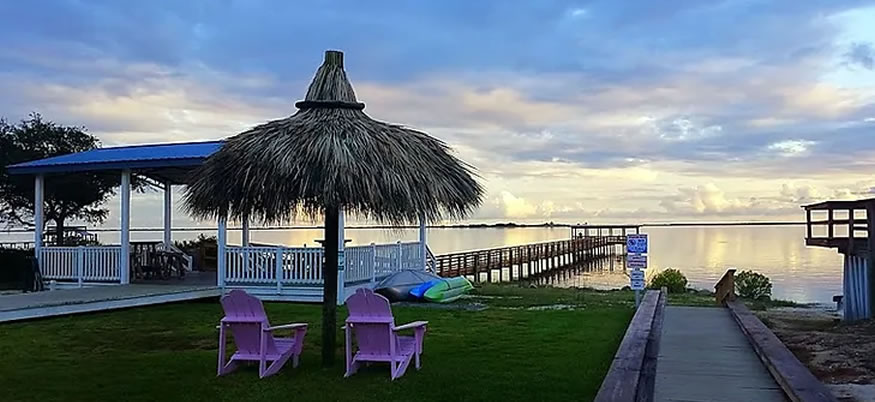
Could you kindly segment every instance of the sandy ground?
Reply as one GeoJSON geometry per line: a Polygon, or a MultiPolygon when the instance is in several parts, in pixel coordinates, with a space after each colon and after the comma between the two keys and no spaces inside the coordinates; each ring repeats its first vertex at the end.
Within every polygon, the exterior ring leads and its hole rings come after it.
{"type": "Polygon", "coordinates": [[[875,320],[851,324],[842,323],[835,312],[822,307],[817,308],[778,308],[756,313],[802,362],[843,401],[875,401],[875,320]]]}

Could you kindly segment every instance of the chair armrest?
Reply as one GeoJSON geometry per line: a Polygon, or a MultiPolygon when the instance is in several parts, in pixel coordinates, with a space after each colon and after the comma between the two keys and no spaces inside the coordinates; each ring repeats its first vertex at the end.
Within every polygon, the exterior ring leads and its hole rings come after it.
{"type": "Polygon", "coordinates": [[[394,327],[393,329],[394,331],[398,331],[410,329],[427,326],[428,322],[426,321],[417,321],[399,326],[394,327]]]}
{"type": "Polygon", "coordinates": [[[291,324],[279,325],[266,328],[263,329],[263,331],[271,331],[285,329],[305,329],[309,326],[308,325],[307,323],[293,323],[291,324]]]}

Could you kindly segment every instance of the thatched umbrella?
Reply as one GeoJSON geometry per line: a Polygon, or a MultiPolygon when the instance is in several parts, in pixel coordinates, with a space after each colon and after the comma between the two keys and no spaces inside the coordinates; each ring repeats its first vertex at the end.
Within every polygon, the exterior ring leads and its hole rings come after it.
{"type": "Polygon", "coordinates": [[[423,132],[374,120],[363,112],[364,104],[358,102],[343,67],[343,52],[328,51],[308,89],[305,100],[295,103],[299,110],[290,117],[268,122],[232,137],[195,172],[185,194],[186,207],[192,215],[204,218],[256,219],[264,223],[284,223],[300,214],[312,217],[324,216],[325,246],[323,316],[323,364],[330,365],[333,361],[335,348],[339,210],[385,223],[404,224],[423,219],[432,222],[445,218],[459,219],[466,216],[482,202],[483,188],[472,178],[472,168],[452,155],[447,145],[423,132]]]}

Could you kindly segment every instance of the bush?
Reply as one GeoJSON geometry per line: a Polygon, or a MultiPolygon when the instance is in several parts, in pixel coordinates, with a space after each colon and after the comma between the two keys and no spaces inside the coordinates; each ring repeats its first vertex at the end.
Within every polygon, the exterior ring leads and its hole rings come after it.
{"type": "Polygon", "coordinates": [[[207,245],[212,245],[214,248],[217,243],[217,236],[210,236],[208,237],[203,234],[198,234],[197,238],[193,240],[174,241],[174,245],[179,249],[185,251],[193,250],[198,249],[207,245]]]}
{"type": "Polygon", "coordinates": [[[656,274],[650,281],[649,288],[654,289],[659,289],[663,287],[666,287],[670,293],[681,293],[685,292],[688,281],[680,271],[676,269],[668,268],[656,274]]]}
{"type": "Polygon", "coordinates": [[[759,273],[745,270],[735,275],[735,287],[737,295],[742,298],[754,300],[767,299],[771,298],[772,285],[768,277],[759,273]]]}
{"type": "Polygon", "coordinates": [[[31,261],[27,258],[33,256],[33,250],[4,249],[0,249],[0,284],[4,284],[0,288],[21,288],[27,271],[31,269],[31,261]]]}

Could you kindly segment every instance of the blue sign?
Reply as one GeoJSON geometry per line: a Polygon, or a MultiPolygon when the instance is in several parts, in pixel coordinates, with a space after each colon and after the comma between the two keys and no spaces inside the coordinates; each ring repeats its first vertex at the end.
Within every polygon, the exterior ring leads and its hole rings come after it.
{"type": "Polygon", "coordinates": [[[646,234],[628,234],[627,237],[627,253],[632,254],[646,254],[648,251],[648,238],[646,234]]]}

